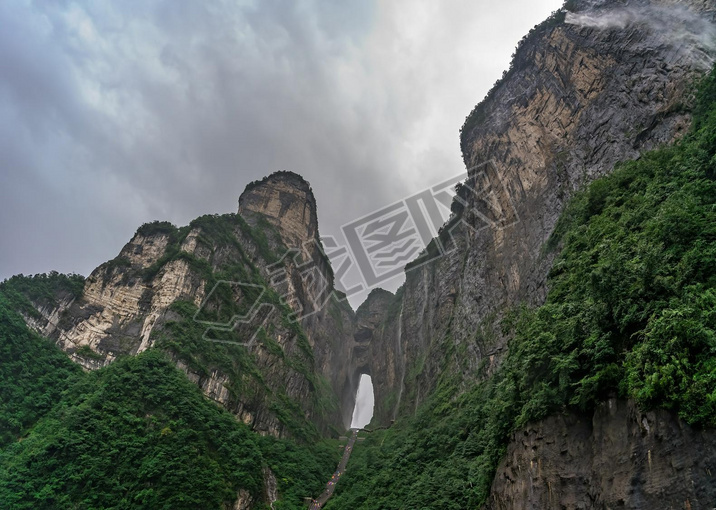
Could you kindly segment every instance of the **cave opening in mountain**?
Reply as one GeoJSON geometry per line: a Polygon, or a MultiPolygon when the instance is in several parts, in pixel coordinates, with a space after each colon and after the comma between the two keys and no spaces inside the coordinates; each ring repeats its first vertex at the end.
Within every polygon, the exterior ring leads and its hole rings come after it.
{"type": "Polygon", "coordinates": [[[359,382],[351,424],[351,428],[362,428],[369,424],[373,416],[374,408],[374,394],[372,382],[370,375],[362,374],[359,382]]]}

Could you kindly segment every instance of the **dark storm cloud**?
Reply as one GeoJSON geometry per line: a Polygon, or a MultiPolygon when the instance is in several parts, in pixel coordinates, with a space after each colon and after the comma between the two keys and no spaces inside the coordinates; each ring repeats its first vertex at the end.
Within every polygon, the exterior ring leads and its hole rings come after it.
{"type": "Polygon", "coordinates": [[[338,233],[340,225],[461,170],[458,130],[466,114],[501,73],[517,40],[560,3],[511,0],[503,3],[406,1],[380,2],[200,2],[192,0],[49,2],[11,0],[0,5],[0,277],[55,269],[85,273],[116,254],[140,223],[163,218],[183,225],[200,214],[233,211],[245,183],[279,169],[294,170],[309,179],[318,198],[321,233],[338,233]]]}

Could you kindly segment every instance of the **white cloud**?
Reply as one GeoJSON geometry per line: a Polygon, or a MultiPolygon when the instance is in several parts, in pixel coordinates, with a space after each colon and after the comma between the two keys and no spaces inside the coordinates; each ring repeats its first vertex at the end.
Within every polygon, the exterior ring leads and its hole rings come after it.
{"type": "Polygon", "coordinates": [[[458,131],[466,115],[502,73],[519,38],[561,4],[558,0],[489,2],[406,0],[344,3],[263,1],[209,3],[186,0],[117,1],[12,3],[0,4],[0,171],[0,277],[52,270],[87,272],[115,255],[140,223],[160,218],[183,224],[204,213],[233,211],[245,183],[281,168],[301,173],[310,181],[318,198],[321,232],[337,234],[341,225],[461,170],[458,131]]]}

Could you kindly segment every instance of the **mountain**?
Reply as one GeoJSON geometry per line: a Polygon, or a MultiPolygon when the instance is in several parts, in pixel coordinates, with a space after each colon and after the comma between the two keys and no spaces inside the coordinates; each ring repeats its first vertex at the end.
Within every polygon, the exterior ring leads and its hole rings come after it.
{"type": "Polygon", "coordinates": [[[711,472],[716,472],[716,382],[714,372],[716,286],[715,177],[716,79],[710,72],[716,57],[716,3],[703,0],[572,0],[521,40],[509,69],[465,120],[459,139],[469,179],[457,186],[450,219],[418,258],[406,266],[406,282],[395,294],[375,288],[355,313],[339,290],[319,234],[317,204],[309,184],[296,173],[281,171],[247,185],[235,214],[201,216],[183,228],[159,221],[141,226],[116,258],[101,265],[87,278],[54,274],[12,278],[0,284],[0,322],[5,362],[2,450],[0,454],[0,501],[17,509],[69,505],[105,507],[121,493],[127,508],[153,508],[167,497],[166,486],[185,486],[167,508],[195,508],[200,500],[215,508],[257,508],[276,501],[291,509],[320,491],[320,474],[329,475],[338,458],[333,438],[348,429],[361,373],[372,376],[376,405],[371,434],[356,446],[346,473],[326,508],[707,508],[716,498],[711,472]],[[199,459],[195,472],[178,469],[176,478],[161,478],[159,470],[189,465],[194,451],[199,459]],[[78,473],[92,473],[91,483],[102,488],[93,502],[78,473]],[[83,442],[118,466],[96,464],[83,442]],[[146,483],[140,485],[130,475],[137,464],[146,483]],[[191,446],[181,450],[177,430],[191,446]]]}
{"type": "Polygon", "coordinates": [[[89,277],[58,275],[16,276],[0,284],[0,337],[3,355],[0,472],[0,506],[7,508],[123,507],[130,508],[255,508],[275,501],[279,492],[284,508],[299,508],[305,496],[318,493],[340,456],[336,441],[321,438],[340,435],[346,422],[333,389],[342,376],[340,345],[350,330],[354,312],[334,289],[332,271],[320,245],[314,195],[304,178],[289,172],[278,172],[248,185],[239,200],[239,213],[201,216],[183,228],[159,221],[141,226],[116,258],[98,267],[89,277]]]}
{"type": "MultiPolygon", "coordinates": [[[[594,179],[609,173],[617,162],[635,159],[643,152],[682,137],[688,131],[694,86],[713,61],[713,2],[601,2],[572,2],[529,33],[518,46],[510,69],[466,119],[461,132],[461,145],[466,168],[473,169],[465,212],[443,227],[442,242],[446,255],[406,271],[407,280],[393,307],[403,312],[396,317],[387,317],[374,341],[375,359],[389,359],[399,343],[404,357],[393,361],[392,371],[408,376],[394,384],[380,379],[388,370],[375,370],[376,402],[397,402],[389,396],[401,394],[399,413],[411,413],[434,389],[443,367],[443,341],[448,335],[455,348],[467,350],[451,367],[467,379],[482,363],[497,364],[508,340],[496,325],[506,310],[523,303],[534,305],[543,303],[548,290],[547,276],[557,252],[544,249],[566,204],[576,191],[594,179]],[[626,22],[603,28],[597,22],[622,17],[626,22]],[[682,27],[699,32],[679,34],[682,27]]],[[[385,417],[395,413],[393,408],[384,412],[385,417]]]]}
{"type": "Polygon", "coordinates": [[[25,317],[32,329],[56,342],[73,360],[89,370],[105,366],[123,355],[135,355],[155,347],[169,353],[179,368],[209,396],[256,430],[278,436],[311,434],[315,424],[324,433],[344,422],[333,390],[341,369],[334,374],[328,367],[335,366],[342,339],[354,314],[347,304],[332,297],[332,269],[320,246],[315,199],[308,183],[296,174],[280,171],[259,182],[250,183],[239,199],[239,214],[202,216],[181,229],[162,221],[141,226],[115,259],[99,266],[85,281],[81,292],[70,294],[59,291],[50,301],[32,300],[25,317]],[[295,254],[314,262],[308,275],[295,254]],[[251,350],[241,344],[253,338],[256,344],[251,350]],[[309,284],[315,274],[324,287],[309,284]],[[301,310],[300,324],[292,315],[301,310]],[[236,320],[252,312],[251,319],[236,320]]]}
{"type": "Polygon", "coordinates": [[[466,119],[460,138],[469,175],[451,218],[425,255],[445,253],[431,262],[408,266],[405,283],[391,302],[374,306],[385,311],[372,333],[370,358],[392,362],[389,370],[372,368],[380,417],[398,417],[391,431],[377,433],[353,456],[353,475],[326,508],[708,508],[716,498],[711,481],[716,443],[712,405],[714,386],[710,374],[714,325],[708,314],[714,287],[712,126],[713,81],[700,81],[714,63],[714,2],[572,1],[522,39],[510,69],[466,119]],[[391,372],[402,375],[396,385],[385,375],[391,372]],[[666,144],[676,148],[651,151],[666,144]]]}

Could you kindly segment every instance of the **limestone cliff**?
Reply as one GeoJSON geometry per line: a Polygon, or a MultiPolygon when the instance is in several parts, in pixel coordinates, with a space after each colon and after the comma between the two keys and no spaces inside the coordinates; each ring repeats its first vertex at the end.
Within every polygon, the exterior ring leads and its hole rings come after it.
{"type": "MultiPolygon", "coordinates": [[[[359,336],[363,340],[354,347],[354,368],[373,375],[378,420],[386,425],[390,419],[411,416],[434,390],[442,374],[449,373],[466,388],[477,379],[489,377],[504,355],[508,340],[499,325],[504,314],[522,304],[537,305],[545,300],[547,276],[556,251],[545,249],[558,219],[575,190],[610,171],[618,161],[638,158],[642,152],[677,139],[690,127],[693,86],[715,61],[716,5],[713,1],[581,1],[567,1],[566,8],[533,30],[518,47],[511,68],[466,120],[460,138],[468,176],[466,192],[460,195],[462,208],[446,225],[432,248],[441,245],[446,253],[432,262],[408,268],[404,285],[387,305],[382,295],[371,296],[363,307],[378,310],[359,336]]],[[[574,416],[550,418],[515,434],[493,485],[492,508],[712,508],[713,434],[691,429],[666,411],[642,414],[631,404],[611,401],[598,410],[591,422],[574,416]]]]}
{"type": "Polygon", "coordinates": [[[283,277],[274,279],[273,283],[281,294],[288,297],[289,304],[299,318],[301,326],[306,333],[315,357],[316,369],[325,378],[333,392],[340,397],[339,404],[340,419],[332,423],[335,427],[349,428],[357,389],[357,383],[345,385],[347,380],[353,381],[355,371],[350,362],[354,324],[354,313],[344,296],[334,289],[333,272],[329,259],[325,255],[319,236],[316,200],[307,182],[296,174],[289,172],[277,172],[261,180],[249,184],[239,200],[239,212],[249,224],[259,227],[265,222],[276,228],[285,246],[275,248],[283,251],[283,261],[287,270],[283,277]],[[345,388],[350,388],[347,394],[340,395],[345,388]]]}
{"type": "Polygon", "coordinates": [[[506,456],[499,468],[493,486],[491,502],[487,506],[494,509],[629,508],[692,509],[713,507],[716,496],[712,473],[716,472],[716,450],[703,446],[716,444],[716,433],[712,430],[695,430],[674,417],[672,413],[662,410],[642,413],[632,402],[611,399],[600,406],[590,419],[573,415],[551,417],[514,434],[506,456]]]}
{"type": "Polygon", "coordinates": [[[671,141],[684,134],[690,123],[689,103],[694,82],[711,66],[714,58],[714,3],[694,0],[681,2],[639,0],[626,2],[584,0],[567,2],[567,7],[533,30],[520,44],[510,70],[468,117],[461,132],[461,144],[468,175],[465,211],[445,225],[440,241],[447,253],[433,262],[406,271],[407,278],[392,307],[401,312],[386,318],[372,333],[371,346],[380,365],[370,367],[377,395],[401,395],[401,399],[380,398],[383,419],[397,412],[389,406],[401,406],[397,414],[410,414],[432,389],[441,370],[459,371],[465,380],[474,379],[478,366],[497,364],[507,342],[495,325],[501,314],[520,303],[539,304],[546,295],[546,279],[554,253],[543,249],[568,199],[578,187],[610,171],[616,162],[639,157],[640,152],[671,141]],[[405,374],[405,378],[398,381],[386,374],[405,374]]]}
{"type": "Polygon", "coordinates": [[[158,222],[142,226],[116,258],[98,267],[87,279],[82,297],[58,296],[58,306],[37,306],[40,316],[26,316],[29,325],[54,341],[74,359],[88,369],[104,366],[123,354],[136,354],[154,346],[169,352],[183,371],[208,395],[260,432],[283,435],[315,425],[325,432],[342,424],[342,415],[333,389],[342,377],[339,359],[350,332],[353,313],[348,305],[333,298],[332,270],[320,247],[315,200],[307,182],[294,173],[280,172],[248,186],[239,201],[239,215],[205,216],[180,229],[158,222]]]}
{"type": "Polygon", "coordinates": [[[385,328],[399,328],[400,311],[396,306],[397,302],[393,294],[381,289],[376,289],[371,292],[366,300],[356,311],[349,361],[352,371],[347,375],[341,396],[344,412],[352,410],[361,374],[368,374],[375,381],[380,383],[374,385],[374,397],[377,404],[374,409],[374,420],[379,423],[388,423],[396,417],[390,411],[395,408],[400,397],[398,393],[384,391],[389,388],[399,388],[403,375],[401,365],[397,362],[401,355],[399,342],[381,349],[376,349],[374,342],[378,339],[393,338],[397,340],[400,336],[398,332],[385,328]]]}
{"type": "Polygon", "coordinates": [[[239,198],[239,214],[246,219],[249,224],[255,225],[263,219],[271,224],[279,230],[281,237],[288,247],[301,247],[306,243],[318,238],[318,223],[316,201],[309,184],[299,175],[289,172],[277,172],[259,181],[251,182],[239,198]]]}

